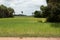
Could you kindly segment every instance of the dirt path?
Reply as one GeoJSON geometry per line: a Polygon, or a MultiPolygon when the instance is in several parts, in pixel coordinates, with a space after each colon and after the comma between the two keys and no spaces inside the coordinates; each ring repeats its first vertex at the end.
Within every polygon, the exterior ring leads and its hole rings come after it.
{"type": "Polygon", "coordinates": [[[22,38],[16,37],[0,37],[0,40],[60,40],[60,38],[48,38],[36,37],[26,37],[22,38]]]}

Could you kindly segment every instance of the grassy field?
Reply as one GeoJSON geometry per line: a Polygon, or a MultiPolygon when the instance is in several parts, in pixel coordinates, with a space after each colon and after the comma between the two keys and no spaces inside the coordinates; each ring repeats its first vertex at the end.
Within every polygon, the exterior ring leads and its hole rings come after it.
{"type": "Polygon", "coordinates": [[[0,18],[0,36],[3,36],[1,37],[6,36],[8,36],[6,37],[10,36],[13,37],[11,36],[16,37],[60,37],[60,23],[49,23],[43,22],[47,19],[43,18],[39,18],[27,17],[17,17],[13,18],[0,18]]]}

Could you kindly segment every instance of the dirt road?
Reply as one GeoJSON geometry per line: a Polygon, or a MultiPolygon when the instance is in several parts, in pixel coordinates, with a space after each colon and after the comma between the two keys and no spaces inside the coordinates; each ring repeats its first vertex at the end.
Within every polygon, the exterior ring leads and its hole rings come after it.
{"type": "Polygon", "coordinates": [[[60,38],[48,38],[36,37],[26,37],[22,38],[16,37],[0,37],[0,40],[60,40],[60,38]]]}

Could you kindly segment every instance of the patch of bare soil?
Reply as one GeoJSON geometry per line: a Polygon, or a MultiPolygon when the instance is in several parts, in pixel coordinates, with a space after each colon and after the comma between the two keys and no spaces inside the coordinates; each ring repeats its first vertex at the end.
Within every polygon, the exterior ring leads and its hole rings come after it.
{"type": "Polygon", "coordinates": [[[0,40],[60,40],[60,38],[49,38],[37,37],[25,37],[21,38],[17,37],[0,37],[0,40]]]}

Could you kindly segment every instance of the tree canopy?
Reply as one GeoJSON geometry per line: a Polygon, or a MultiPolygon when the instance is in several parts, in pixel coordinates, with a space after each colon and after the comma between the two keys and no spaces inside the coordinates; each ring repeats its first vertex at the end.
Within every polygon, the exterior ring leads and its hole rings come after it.
{"type": "Polygon", "coordinates": [[[47,7],[51,8],[49,9],[50,11],[50,15],[47,19],[48,22],[60,22],[60,0],[47,0],[48,2],[47,1],[48,6],[47,7]]]}
{"type": "Polygon", "coordinates": [[[0,5],[0,18],[2,18],[13,17],[14,9],[13,8],[4,6],[5,5],[0,5]]]}

